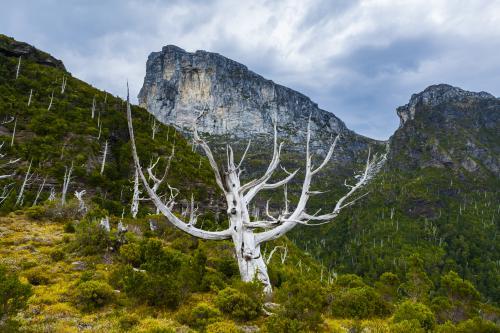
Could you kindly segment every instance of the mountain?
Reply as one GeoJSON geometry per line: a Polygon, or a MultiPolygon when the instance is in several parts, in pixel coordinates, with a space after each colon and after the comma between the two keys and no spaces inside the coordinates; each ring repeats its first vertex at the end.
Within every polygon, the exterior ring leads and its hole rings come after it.
{"type": "MultiPolygon", "coordinates": [[[[492,303],[498,295],[498,248],[496,219],[499,179],[478,169],[473,174],[458,163],[445,165],[400,163],[414,146],[394,145],[387,168],[368,188],[371,194],[352,209],[343,213],[335,223],[322,228],[300,228],[293,236],[300,248],[285,237],[262,246],[262,255],[266,259],[274,292],[271,299],[264,299],[257,283],[241,283],[231,241],[201,241],[174,228],[145,201],[141,201],[137,219],[130,215],[134,173],[123,100],[73,77],[55,57],[24,43],[0,34],[0,113],[1,169],[0,189],[0,332],[218,332],[343,332],[347,331],[408,332],[497,332],[500,312],[492,303]],[[84,210],[73,192],[82,191],[85,205],[84,210]],[[66,202],[62,203],[61,193],[65,183],[68,188],[66,202]],[[469,280],[473,280],[482,291],[481,295],[469,280]]],[[[200,207],[199,225],[204,229],[216,230],[227,223],[218,199],[222,195],[217,190],[206,159],[174,128],[156,123],[143,107],[132,106],[137,149],[144,166],[157,160],[159,169],[164,171],[173,146],[175,153],[166,177],[168,184],[180,189],[174,213],[185,216],[192,195],[200,207]]],[[[313,203],[322,208],[339,193],[338,182],[329,171],[322,174],[318,187],[330,189],[313,203]]],[[[284,153],[284,159],[296,164],[302,163],[300,146],[288,141],[294,151],[284,153]]],[[[248,162],[253,170],[269,153],[259,145],[248,162]]],[[[401,127],[410,138],[423,130],[418,125],[412,134],[408,126],[420,119],[417,111],[414,118],[401,127]]],[[[492,148],[472,134],[467,137],[485,150],[492,148]]],[[[346,172],[352,174],[353,160],[343,162],[346,172]]],[[[361,137],[360,146],[369,142],[376,148],[381,146],[361,137]]],[[[168,191],[166,182],[158,190],[168,191]]],[[[290,191],[299,185],[291,184],[290,191]]]]}
{"type": "Polygon", "coordinates": [[[500,158],[500,100],[485,92],[474,93],[444,84],[429,87],[420,93],[413,95],[407,104],[396,109],[401,121],[400,126],[389,140],[389,151],[386,167],[367,189],[371,194],[348,213],[340,216],[336,222],[323,227],[320,232],[305,229],[297,239],[299,244],[340,272],[351,272],[375,279],[385,271],[405,272],[409,253],[419,253],[424,259],[424,264],[434,281],[438,284],[438,275],[451,269],[473,281],[489,300],[496,303],[500,302],[500,273],[498,265],[500,246],[498,239],[499,225],[498,209],[500,182],[499,172],[500,158]]]}
{"type": "Polygon", "coordinates": [[[423,168],[432,166],[438,168],[450,168],[456,171],[460,169],[476,175],[500,177],[500,147],[499,143],[500,113],[500,100],[485,92],[476,93],[463,90],[459,88],[444,84],[429,87],[422,92],[412,96],[408,104],[397,109],[397,113],[400,118],[400,127],[391,139],[394,163],[401,169],[410,169],[423,168]],[[404,150],[408,156],[398,161],[396,157],[399,152],[404,150]]]}
{"type": "MultiPolygon", "coordinates": [[[[10,172],[14,174],[15,187],[11,185],[13,179],[1,179],[0,186],[8,185],[7,190],[12,189],[10,195],[2,204],[0,211],[8,212],[20,206],[15,200],[31,161],[30,178],[25,189],[22,206],[31,206],[41,185],[40,200],[46,200],[53,189],[58,196],[61,192],[65,172],[73,163],[72,178],[69,186],[68,199],[77,190],[86,190],[86,196],[110,213],[119,216],[124,211],[128,213],[132,193],[133,165],[130,159],[129,140],[124,101],[71,76],[66,70],[62,62],[28,44],[0,35],[0,141],[4,143],[1,151],[8,158],[21,158],[10,172]],[[108,146],[104,168],[101,172],[104,149],[107,142],[108,146]],[[19,76],[16,80],[16,74],[20,58],[19,76]],[[64,79],[66,83],[65,91],[61,92],[64,79]]],[[[215,184],[205,160],[201,160],[181,134],[171,128],[160,124],[153,141],[151,126],[153,122],[151,115],[144,110],[133,106],[134,116],[137,120],[138,142],[145,163],[171,149],[175,144],[175,157],[167,180],[173,186],[180,186],[179,179],[189,179],[182,186],[186,188],[178,198],[186,205],[192,194],[201,202],[203,207],[217,207],[217,192],[211,190],[215,184]]],[[[142,215],[148,212],[148,205],[141,205],[142,215]]],[[[157,167],[164,167],[165,162],[163,158],[157,167]]]]}
{"type": "Polygon", "coordinates": [[[198,121],[198,130],[220,138],[216,141],[227,141],[229,136],[231,143],[244,141],[250,138],[258,142],[269,143],[269,137],[273,132],[273,119],[277,119],[278,128],[280,139],[289,142],[286,148],[303,152],[307,122],[311,115],[311,130],[313,148],[324,154],[332,141],[332,136],[341,135],[339,150],[343,152],[335,157],[343,165],[350,165],[366,152],[369,146],[383,146],[383,142],[373,140],[357,134],[347,128],[343,122],[333,114],[321,109],[305,95],[266,79],[250,70],[245,66],[216,53],[201,51],[191,53],[172,45],[167,45],[159,52],[151,53],[147,61],[144,83],[138,97],[140,104],[165,124],[172,124],[188,135],[191,134],[194,122],[203,110],[205,116],[198,121]]]}
{"type": "MultiPolygon", "coordinates": [[[[423,257],[427,270],[437,284],[442,273],[453,269],[474,282],[494,302],[500,302],[498,259],[498,200],[500,153],[500,100],[485,92],[475,93],[441,83],[412,96],[408,104],[397,109],[401,125],[388,142],[388,159],[384,169],[368,188],[370,195],[350,210],[342,213],[335,222],[319,228],[298,228],[290,236],[300,246],[337,272],[346,273],[354,272],[375,281],[384,271],[395,271],[404,276],[410,254],[417,253],[423,257]]],[[[199,127],[209,135],[213,143],[238,142],[272,132],[271,116],[277,114],[280,134],[287,143],[288,154],[283,162],[287,168],[302,166],[304,136],[307,116],[311,113],[316,149],[327,146],[331,136],[340,133],[342,146],[335,155],[335,160],[314,187],[326,193],[311,199],[311,210],[328,209],[345,190],[343,183],[359,168],[368,149],[383,150],[386,143],[365,138],[347,129],[344,123],[332,114],[321,109],[306,96],[268,80],[250,71],[243,65],[217,54],[201,51],[190,53],[174,46],[166,46],[159,52],[150,53],[146,66],[146,76],[139,97],[139,102],[161,121],[175,126],[188,135],[195,120],[202,110],[206,113],[199,127]]],[[[257,150],[248,154],[254,169],[262,171],[269,154],[265,143],[260,143],[257,150]]],[[[271,209],[278,210],[283,198],[278,194],[269,194],[260,201],[261,206],[271,198],[271,209]]],[[[300,179],[290,186],[289,200],[293,203],[300,188],[300,179]]]]}

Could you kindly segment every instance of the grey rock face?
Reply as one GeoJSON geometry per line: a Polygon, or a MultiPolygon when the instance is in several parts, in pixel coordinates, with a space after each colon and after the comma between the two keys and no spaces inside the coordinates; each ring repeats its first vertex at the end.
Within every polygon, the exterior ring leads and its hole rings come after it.
{"type": "Polygon", "coordinates": [[[397,113],[400,118],[400,127],[404,125],[406,121],[414,119],[417,106],[425,105],[430,107],[434,107],[446,103],[465,101],[473,99],[495,99],[494,96],[486,92],[472,92],[463,90],[457,87],[445,84],[441,84],[437,85],[428,86],[423,92],[417,94],[413,94],[408,104],[397,109],[397,113]]]}
{"type": "Polygon", "coordinates": [[[390,158],[400,169],[412,169],[426,167],[445,167],[457,170],[461,168],[471,173],[500,176],[500,100],[487,92],[470,92],[448,85],[442,84],[429,87],[419,94],[414,94],[407,105],[398,108],[397,112],[401,121],[400,127],[391,138],[391,149],[390,158]]]}
{"type": "Polygon", "coordinates": [[[148,59],[144,84],[138,97],[140,104],[164,123],[172,124],[189,134],[197,117],[204,111],[204,116],[198,121],[198,130],[215,136],[228,135],[237,139],[246,139],[271,134],[273,130],[273,118],[277,118],[280,137],[296,144],[304,143],[308,118],[311,114],[311,124],[313,143],[317,150],[326,150],[334,135],[341,134],[344,148],[351,152],[355,150],[367,150],[367,144],[380,144],[379,142],[360,136],[349,130],[341,120],[332,114],[321,109],[305,95],[275,83],[256,74],[243,65],[215,53],[200,51],[189,53],[175,46],[164,46],[161,52],[152,52],[148,59]]]}
{"type": "Polygon", "coordinates": [[[26,43],[17,41],[4,35],[0,34],[0,54],[10,57],[22,57],[22,59],[28,59],[44,65],[58,68],[62,70],[66,70],[62,61],[57,59],[50,55],[26,43]]]}

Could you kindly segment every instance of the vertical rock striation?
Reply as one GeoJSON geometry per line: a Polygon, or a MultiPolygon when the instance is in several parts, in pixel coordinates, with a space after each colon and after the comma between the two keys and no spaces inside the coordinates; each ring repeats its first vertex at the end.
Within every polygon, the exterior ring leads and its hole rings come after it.
{"type": "Polygon", "coordinates": [[[381,142],[369,139],[350,131],[341,120],[331,113],[321,109],[305,95],[275,83],[249,70],[246,66],[215,53],[200,51],[189,53],[176,46],[168,45],[158,52],[151,53],[148,59],[144,84],[138,97],[140,104],[164,123],[172,124],[189,134],[195,120],[201,112],[205,110],[205,116],[198,123],[199,131],[218,136],[229,136],[236,140],[272,135],[272,120],[275,116],[278,121],[280,137],[292,143],[291,147],[302,147],[305,140],[307,120],[310,114],[312,119],[312,135],[314,148],[321,153],[329,146],[333,136],[341,134],[342,159],[347,163],[356,158],[358,154],[367,150],[369,145],[381,145],[381,142]]]}

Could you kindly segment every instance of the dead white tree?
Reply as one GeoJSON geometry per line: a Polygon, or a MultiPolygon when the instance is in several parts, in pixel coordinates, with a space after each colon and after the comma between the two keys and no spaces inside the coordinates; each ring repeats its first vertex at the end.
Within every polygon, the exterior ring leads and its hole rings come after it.
{"type": "Polygon", "coordinates": [[[102,122],[100,118],[100,113],[99,111],[97,121],[98,131],[98,135],[97,140],[100,140],[101,135],[102,131],[102,122]]]}
{"type": "Polygon", "coordinates": [[[50,201],[50,202],[55,200],[56,196],[55,189],[54,187],[51,187],[49,194],[48,201],[50,201]]]}
{"type": "Polygon", "coordinates": [[[64,94],[66,87],[67,83],[67,79],[65,75],[63,75],[61,86],[61,94],[64,94]]]}
{"type": "Polygon", "coordinates": [[[245,156],[235,165],[232,147],[227,145],[227,165],[225,169],[220,169],[208,145],[199,135],[195,123],[194,130],[194,138],[196,143],[201,146],[214,173],[216,183],[225,196],[228,209],[229,226],[226,230],[218,231],[208,231],[196,227],[193,213],[187,223],[176,216],[172,211],[151,188],[142,170],[138,156],[134,136],[129,98],[127,93],[127,116],[132,149],[132,153],[137,172],[148,195],[168,221],[179,229],[195,237],[207,240],[219,240],[232,239],[234,245],[241,278],[244,281],[251,281],[256,278],[264,285],[264,291],[269,294],[272,290],[267,270],[267,266],[261,253],[261,244],[281,237],[298,225],[317,225],[327,223],[337,217],[341,210],[354,204],[362,195],[351,201],[347,201],[373,177],[380,168],[385,158],[371,157],[369,153],[364,171],[357,177],[357,182],[353,185],[346,185],[350,190],[339,199],[331,212],[322,214],[318,211],[312,214],[308,213],[306,209],[309,197],[320,192],[311,190],[311,182],[313,177],[326,166],[333,154],[338,138],[334,140],[325,157],[318,167],[313,167],[310,149],[310,118],[307,127],[305,175],[300,196],[296,208],[289,212],[286,210],[276,217],[269,214],[267,220],[251,221],[249,211],[250,203],[260,191],[277,188],[286,184],[297,174],[298,170],[288,174],[283,180],[270,184],[271,177],[280,164],[280,155],[283,145],[278,143],[277,125],[274,121],[274,142],[272,159],[264,175],[245,184],[241,184],[240,177],[242,170],[241,166],[245,156]]]}
{"type": "Polygon", "coordinates": [[[78,211],[84,214],[86,213],[87,209],[85,202],[83,199],[83,196],[86,192],[86,190],[82,190],[80,191],[75,191],[74,194],[77,199],[79,203],[79,207],[78,211]]]}
{"type": "Polygon", "coordinates": [[[106,139],[105,144],[104,148],[101,166],[100,173],[102,175],[104,171],[106,160],[108,148],[108,142],[106,139]]]}
{"type": "Polygon", "coordinates": [[[18,206],[18,205],[22,205],[24,200],[24,191],[27,184],[31,179],[33,176],[33,174],[30,174],[31,166],[32,166],[32,162],[31,160],[28,169],[26,173],[22,184],[17,197],[15,205],[18,206]]]}
{"type": "Polygon", "coordinates": [[[131,214],[134,219],[136,218],[139,208],[140,195],[139,184],[139,173],[136,167],[134,177],[133,194],[132,198],[131,209],[131,214]]]}
{"type": "Polygon", "coordinates": [[[64,206],[66,202],[66,197],[69,184],[71,180],[71,176],[73,169],[73,163],[72,161],[70,168],[66,167],[65,168],[65,172],[63,180],[63,185],[61,199],[61,205],[64,206]]]}
{"type": "Polygon", "coordinates": [[[49,111],[51,109],[53,101],[54,91],[52,91],[50,99],[50,102],[47,110],[49,111]]]}
{"type": "Polygon", "coordinates": [[[153,122],[151,126],[152,132],[152,140],[155,140],[155,136],[158,131],[160,127],[158,123],[157,124],[156,119],[153,115],[153,122]]]}
{"type": "Polygon", "coordinates": [[[15,135],[17,126],[17,118],[16,116],[14,123],[13,131],[12,133],[10,146],[12,147],[14,144],[15,135]]]}
{"type": "Polygon", "coordinates": [[[18,79],[20,71],[21,63],[21,56],[19,56],[18,65],[17,64],[16,75],[16,80],[18,79]]]}
{"type": "Polygon", "coordinates": [[[32,99],[32,97],[33,89],[30,89],[30,93],[27,106],[29,107],[31,103],[32,99]]]}
{"type": "Polygon", "coordinates": [[[111,229],[110,226],[109,217],[107,216],[103,218],[102,218],[100,222],[100,226],[107,232],[109,233],[111,229]]]}
{"type": "Polygon", "coordinates": [[[46,176],[43,180],[42,184],[39,187],[37,191],[37,193],[34,201],[32,206],[36,206],[39,198],[44,187],[47,179],[47,177],[46,176]]]}
{"type": "Polygon", "coordinates": [[[9,183],[11,184],[4,185],[2,190],[0,194],[0,204],[1,204],[8,198],[14,187],[14,183],[9,183]]]}
{"type": "Polygon", "coordinates": [[[283,265],[286,260],[286,259],[288,252],[288,247],[286,246],[275,246],[269,254],[270,255],[265,258],[266,265],[269,265],[274,254],[277,250],[281,250],[281,254],[280,259],[283,265]]]}
{"type": "Polygon", "coordinates": [[[96,102],[95,95],[93,98],[91,112],[91,116],[93,120],[95,116],[96,105],[96,102]]]}

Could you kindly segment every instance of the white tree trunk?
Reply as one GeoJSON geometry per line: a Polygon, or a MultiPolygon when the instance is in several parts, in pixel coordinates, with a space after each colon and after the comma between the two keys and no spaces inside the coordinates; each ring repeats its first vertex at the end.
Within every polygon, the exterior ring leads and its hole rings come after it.
{"type": "Polygon", "coordinates": [[[29,107],[31,103],[33,90],[34,89],[30,89],[30,93],[28,102],[27,106],[29,107]]]}
{"type": "Polygon", "coordinates": [[[10,146],[12,147],[14,144],[15,137],[17,125],[17,116],[15,119],[13,131],[12,133],[10,146]]]}
{"type": "Polygon", "coordinates": [[[93,120],[95,116],[96,104],[95,95],[92,102],[91,115],[91,116],[93,120]]]}
{"type": "Polygon", "coordinates": [[[272,292],[272,288],[268,273],[266,264],[260,250],[260,246],[255,244],[255,236],[252,230],[246,230],[238,234],[236,233],[232,237],[235,248],[238,264],[241,279],[246,282],[250,282],[257,278],[264,286],[264,292],[268,294],[272,292]]]}
{"type": "Polygon", "coordinates": [[[54,91],[52,91],[50,99],[50,102],[47,110],[49,111],[50,110],[52,106],[53,100],[54,91]]]}
{"type": "Polygon", "coordinates": [[[108,141],[106,140],[104,149],[103,154],[102,162],[100,172],[101,176],[103,174],[106,162],[107,153],[108,149],[108,141]]]}
{"type": "Polygon", "coordinates": [[[21,65],[21,56],[19,56],[19,57],[16,73],[16,80],[18,79],[20,71],[21,65]]]}
{"type": "Polygon", "coordinates": [[[23,198],[25,188],[29,180],[31,179],[32,175],[30,175],[31,165],[32,167],[32,161],[31,161],[22,184],[18,195],[16,201],[16,207],[17,205],[21,205],[23,204],[24,196],[23,198]]]}
{"type": "Polygon", "coordinates": [[[136,218],[139,208],[140,195],[139,186],[139,174],[137,169],[135,170],[134,181],[133,194],[131,206],[131,214],[134,219],[136,218]]]}
{"type": "Polygon", "coordinates": [[[64,94],[66,88],[67,80],[66,76],[64,74],[63,76],[61,86],[61,94],[64,94]]]}
{"type": "Polygon", "coordinates": [[[35,199],[33,203],[33,206],[36,206],[41,193],[42,192],[46,182],[47,177],[46,176],[43,180],[42,184],[40,185],[36,195],[35,199]]]}
{"type": "Polygon", "coordinates": [[[69,169],[66,167],[65,175],[64,175],[62,192],[61,199],[61,205],[64,206],[66,202],[66,197],[70,181],[71,181],[71,176],[73,168],[73,163],[71,163],[71,165],[69,169]]]}

